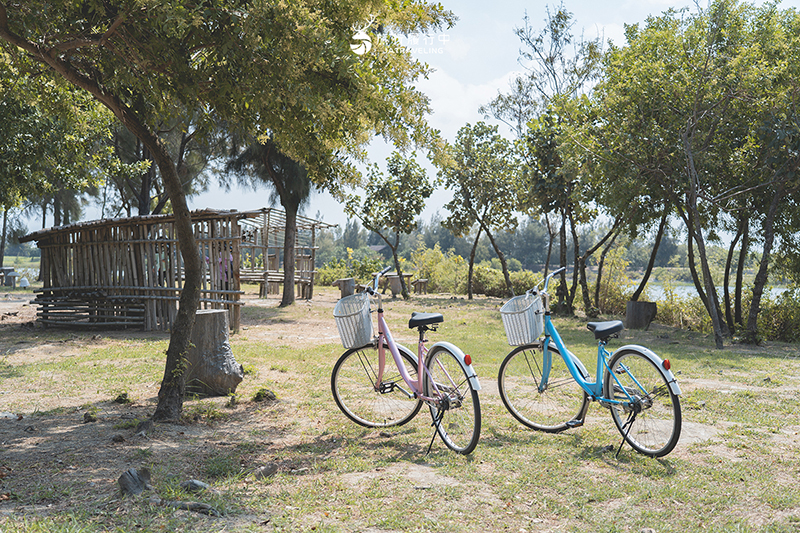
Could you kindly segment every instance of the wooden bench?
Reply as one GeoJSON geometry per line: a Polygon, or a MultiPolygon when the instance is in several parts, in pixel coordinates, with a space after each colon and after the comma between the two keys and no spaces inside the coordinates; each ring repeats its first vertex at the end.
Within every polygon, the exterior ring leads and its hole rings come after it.
{"type": "Polygon", "coordinates": [[[428,279],[421,278],[415,280],[411,283],[414,288],[414,292],[417,294],[427,294],[428,279]]]}

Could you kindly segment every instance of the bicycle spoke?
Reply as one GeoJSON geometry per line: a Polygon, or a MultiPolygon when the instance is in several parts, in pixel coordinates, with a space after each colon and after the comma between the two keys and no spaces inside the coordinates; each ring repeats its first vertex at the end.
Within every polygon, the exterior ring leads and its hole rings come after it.
{"type": "Polygon", "coordinates": [[[429,405],[433,422],[437,432],[448,447],[462,454],[470,454],[476,446],[480,435],[480,408],[478,396],[456,356],[446,348],[439,348],[429,353],[426,365],[429,371],[424,382],[424,393],[435,398],[429,405]]]}
{"type": "Polygon", "coordinates": [[[544,367],[543,352],[539,344],[518,347],[509,354],[502,363],[498,376],[498,386],[502,401],[510,413],[519,421],[530,428],[550,432],[563,431],[576,425],[574,421],[583,420],[589,400],[582,388],[577,384],[567,368],[557,349],[553,347],[549,348],[550,371],[546,381],[542,373],[544,367]]]}
{"type": "Polygon", "coordinates": [[[679,398],[673,394],[666,381],[665,377],[656,364],[644,355],[634,350],[627,350],[613,355],[605,376],[606,381],[604,394],[617,402],[608,404],[614,422],[625,440],[637,451],[646,455],[657,457],[664,456],[674,449],[680,436],[681,420],[679,398]]]}
{"type": "MultiPolygon", "coordinates": [[[[383,427],[405,424],[415,416],[421,407],[421,402],[405,387],[405,383],[397,370],[392,359],[387,362],[386,370],[393,372],[389,375],[385,374],[382,383],[377,383],[379,364],[377,347],[371,346],[350,350],[341,356],[334,367],[331,379],[331,387],[336,404],[348,418],[363,426],[372,427],[383,427]]],[[[401,357],[411,378],[416,380],[416,362],[407,352],[401,351],[401,357]]]]}

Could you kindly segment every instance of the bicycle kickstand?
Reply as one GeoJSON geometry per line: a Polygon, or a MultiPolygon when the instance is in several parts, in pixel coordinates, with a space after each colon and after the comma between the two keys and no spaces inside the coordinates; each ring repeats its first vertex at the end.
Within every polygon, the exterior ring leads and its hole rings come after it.
{"type": "Polygon", "coordinates": [[[433,443],[434,443],[438,430],[439,425],[443,417],[444,413],[443,411],[439,411],[434,419],[432,423],[434,430],[433,436],[429,445],[429,447],[425,455],[426,456],[431,452],[433,443]]]}
{"type": "Polygon", "coordinates": [[[631,429],[637,415],[636,411],[634,409],[629,415],[628,419],[625,424],[626,429],[621,443],[615,455],[617,459],[622,448],[631,429]]]}

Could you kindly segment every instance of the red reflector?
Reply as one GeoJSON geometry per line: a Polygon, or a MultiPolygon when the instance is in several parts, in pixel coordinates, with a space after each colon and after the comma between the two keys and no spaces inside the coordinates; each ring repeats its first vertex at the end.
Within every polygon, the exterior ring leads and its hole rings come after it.
{"type": "Polygon", "coordinates": [[[670,370],[671,366],[670,362],[667,358],[667,360],[664,360],[662,363],[663,368],[667,370],[670,370]]]}
{"type": "Polygon", "coordinates": [[[466,353],[464,360],[466,364],[468,366],[472,364],[471,356],[467,354],[466,353]]]}

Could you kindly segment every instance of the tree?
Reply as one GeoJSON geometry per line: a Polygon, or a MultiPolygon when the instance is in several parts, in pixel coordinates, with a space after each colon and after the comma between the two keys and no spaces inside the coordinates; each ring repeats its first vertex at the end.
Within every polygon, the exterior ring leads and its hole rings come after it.
{"type": "MultiPolygon", "coordinates": [[[[138,164],[140,172],[119,172],[110,176],[106,186],[112,189],[107,191],[103,199],[102,214],[108,211],[115,213],[125,212],[130,217],[135,212],[140,216],[169,212],[169,198],[161,182],[159,170],[147,148],[121,124],[114,130],[113,149],[120,159],[132,165],[138,164]]],[[[208,180],[206,170],[212,158],[223,156],[223,140],[225,136],[221,125],[210,123],[211,132],[202,131],[192,122],[192,113],[184,113],[167,123],[158,124],[157,132],[170,153],[181,181],[184,194],[191,196],[206,189],[208,180]]]]}
{"type": "Polygon", "coordinates": [[[400,279],[403,298],[408,300],[409,294],[403,275],[398,253],[401,234],[409,234],[417,227],[416,220],[424,208],[425,202],[433,192],[433,187],[429,181],[423,168],[414,161],[413,156],[406,158],[395,151],[387,161],[388,176],[382,174],[376,164],[371,168],[369,181],[365,191],[363,202],[353,195],[348,203],[347,209],[350,214],[359,218],[366,229],[375,232],[391,249],[396,272],[400,279]]]}
{"type": "MultiPolygon", "coordinates": [[[[601,108],[598,112],[604,127],[597,129],[596,145],[591,150],[613,170],[607,186],[620,192],[635,179],[648,196],[680,217],[688,231],[689,266],[712,323],[717,347],[723,348],[723,338],[729,331],[720,304],[710,266],[706,244],[719,227],[724,213],[748,205],[769,223],[774,195],[797,166],[786,144],[777,142],[783,129],[770,116],[786,116],[786,109],[793,113],[793,104],[782,95],[796,94],[794,65],[798,64],[790,44],[796,42],[797,15],[793,11],[781,13],[771,3],[759,9],[730,0],[720,0],[691,16],[680,17],[673,10],[647,20],[645,27],[631,26],[626,30],[627,46],[609,49],[603,78],[593,93],[601,108]],[[775,165],[775,156],[785,149],[782,162],[775,165]]],[[[769,241],[765,240],[765,255],[769,256],[769,241]]]]}
{"type": "Polygon", "coordinates": [[[561,267],[567,265],[567,228],[569,224],[575,253],[572,289],[567,292],[566,271],[561,274],[561,283],[557,289],[558,301],[557,310],[572,313],[572,302],[577,288],[579,255],[576,210],[569,207],[572,186],[579,175],[561,168],[563,162],[558,146],[564,115],[557,110],[564,102],[579,96],[596,76],[601,59],[602,43],[600,39],[586,40],[573,34],[574,17],[562,3],[553,10],[548,7],[544,29],[533,28],[526,13],[523,26],[514,30],[522,45],[519,61],[527,71],[513,82],[511,94],[500,95],[479,111],[489,114],[513,127],[523,147],[523,159],[530,170],[523,174],[536,181],[536,187],[527,187],[530,197],[521,204],[531,214],[541,205],[536,197],[545,188],[552,189],[548,199],[544,200],[546,207],[542,210],[548,227],[553,227],[549,218],[553,213],[560,217],[558,228],[561,267]],[[553,195],[557,188],[566,185],[556,199],[553,195]],[[536,156],[546,158],[541,162],[535,161],[536,156]]]}
{"type": "Polygon", "coordinates": [[[515,153],[510,142],[499,135],[497,127],[478,122],[475,126],[468,124],[459,130],[455,144],[449,150],[449,163],[438,171],[447,188],[453,192],[453,199],[445,205],[451,214],[442,224],[459,236],[469,233],[474,225],[478,226],[470,255],[468,281],[468,297],[472,299],[472,278],[475,252],[482,232],[487,235],[500,261],[509,295],[514,296],[506,259],[495,238],[498,231],[515,229],[517,222],[515,214],[518,206],[517,186],[518,170],[515,153]]]}
{"type": "Polygon", "coordinates": [[[22,3],[0,2],[0,36],[5,50],[16,63],[40,69],[80,88],[107,107],[142,143],[151,154],[171,202],[183,261],[185,281],[170,341],[154,419],[166,420],[180,417],[184,391],[184,355],[187,351],[200,295],[201,265],[189,212],[178,171],[163,140],[158,137],[158,125],[179,115],[187,108],[203,111],[195,120],[201,131],[209,131],[211,123],[221,120],[266,138],[271,136],[284,153],[305,165],[326,186],[359,179],[350,157],[362,157],[363,148],[374,132],[404,145],[429,142],[432,134],[423,119],[429,110],[427,98],[410,87],[412,82],[428,70],[396,45],[396,40],[373,29],[371,53],[356,56],[350,48],[353,27],[373,14],[380,27],[408,33],[452,24],[454,17],[439,6],[420,1],[379,3],[356,0],[343,4],[318,4],[310,1],[253,3],[243,0],[212,4],[204,1],[161,2],[134,0],[86,4],[63,0],[32,0],[22,3]]]}
{"type": "Polygon", "coordinates": [[[226,165],[226,171],[239,173],[245,183],[256,186],[260,183],[271,183],[274,189],[274,195],[278,197],[285,211],[284,244],[283,248],[284,268],[283,293],[280,307],[291,305],[295,301],[294,290],[295,252],[297,229],[297,217],[300,207],[309,200],[312,182],[305,167],[279,151],[275,143],[269,140],[263,143],[251,139],[251,143],[241,150],[237,146],[233,146],[233,155],[226,165]]]}

